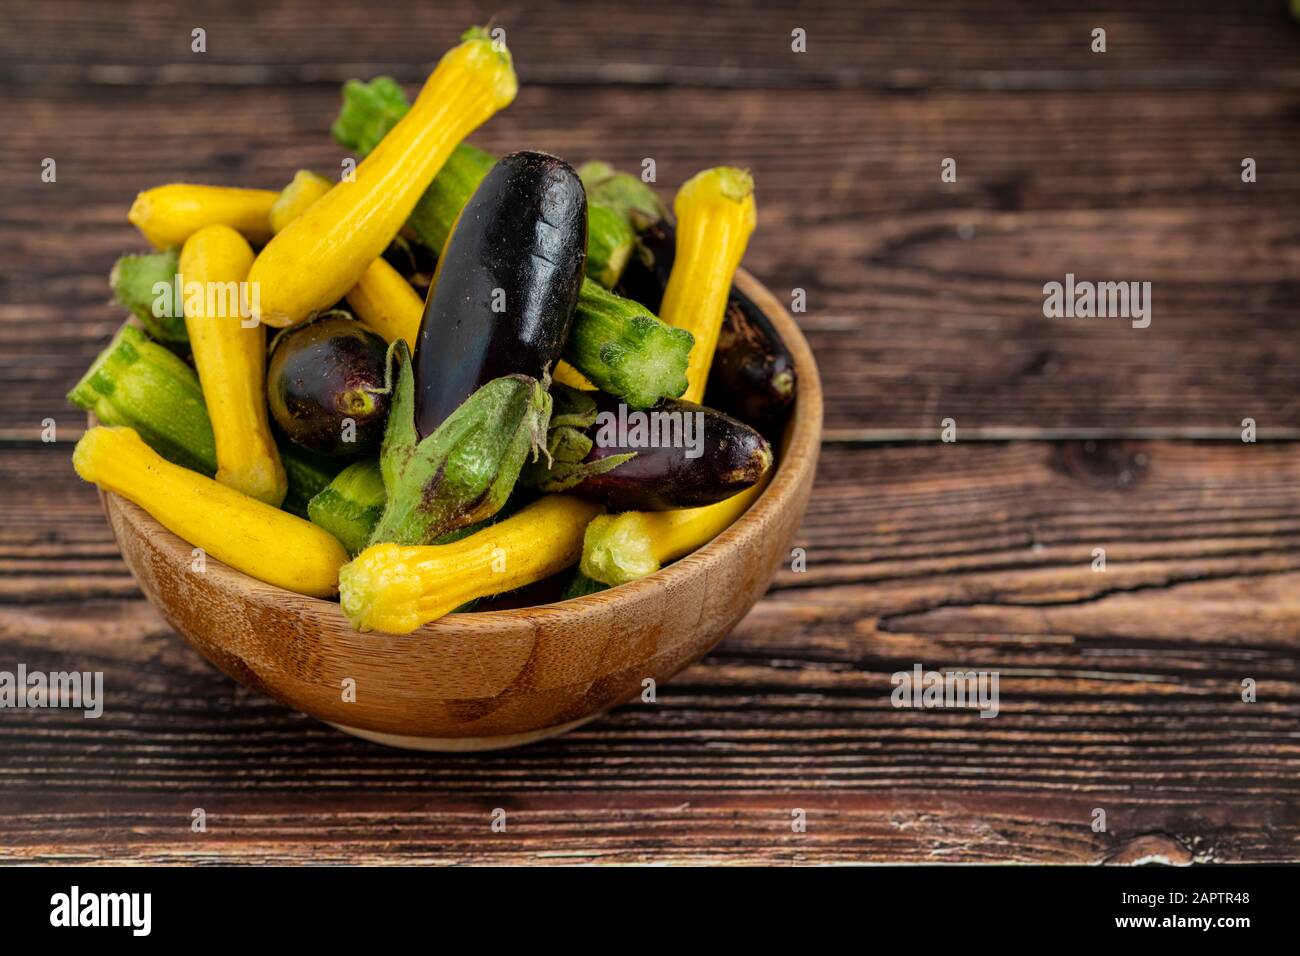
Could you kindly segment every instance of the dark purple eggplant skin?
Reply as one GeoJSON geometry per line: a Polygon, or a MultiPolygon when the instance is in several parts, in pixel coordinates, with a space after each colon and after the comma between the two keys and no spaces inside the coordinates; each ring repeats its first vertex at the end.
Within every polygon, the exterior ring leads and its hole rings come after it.
{"type": "MultiPolygon", "coordinates": [[[[600,421],[587,430],[595,445],[583,461],[590,462],[633,451],[637,455],[603,474],[591,476],[566,493],[604,503],[617,510],[659,511],[703,506],[729,498],[756,483],[774,463],[771,447],[763,436],[744,423],[717,410],[689,402],[666,398],[647,412],[703,413],[704,435],[701,456],[688,459],[685,447],[664,447],[600,446],[600,421]]],[[[597,403],[597,410],[618,416],[620,400],[603,392],[585,392],[597,403]]]]}
{"type": "Polygon", "coordinates": [[[771,437],[778,429],[785,412],[794,400],[796,392],[796,373],[793,358],[763,312],[740,290],[733,288],[724,318],[705,395],[705,402],[750,424],[771,437]]]}
{"type": "Polygon", "coordinates": [[[267,369],[267,393],[269,410],[282,433],[292,441],[312,451],[333,458],[350,458],[376,453],[382,441],[389,408],[389,394],[385,387],[387,344],[383,338],[359,321],[342,315],[324,315],[280,334],[274,344],[267,369]],[[345,421],[348,417],[354,421],[354,441],[344,441],[345,421]]]}
{"type": "MultiPolygon", "coordinates": [[[[705,401],[711,406],[732,415],[771,436],[777,434],[797,391],[795,364],[791,353],[766,314],[733,284],[709,379],[705,401]]],[[[665,218],[638,232],[638,254],[632,257],[620,282],[620,292],[658,314],[675,256],[675,227],[665,218]]]]}
{"type": "Polygon", "coordinates": [[[437,267],[433,289],[426,303],[414,356],[416,429],[422,438],[432,433],[476,388],[498,377],[520,373],[540,379],[557,363],[567,338],[585,270],[587,235],[587,202],[584,188],[572,166],[557,157],[524,150],[502,158],[487,174],[459,216],[437,267]],[[493,303],[504,293],[504,311],[493,312],[493,303]]]}

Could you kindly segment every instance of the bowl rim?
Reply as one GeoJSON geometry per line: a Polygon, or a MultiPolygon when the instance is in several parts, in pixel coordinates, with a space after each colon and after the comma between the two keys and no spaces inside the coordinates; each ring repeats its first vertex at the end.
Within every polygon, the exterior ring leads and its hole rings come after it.
{"type": "MultiPolygon", "coordinates": [[[[399,637],[431,636],[441,628],[452,626],[461,638],[500,632],[503,627],[533,622],[539,610],[570,617],[601,616],[608,612],[612,597],[630,598],[656,591],[710,567],[725,557],[731,543],[764,515],[787,506],[797,495],[803,467],[813,467],[820,448],[822,424],[822,392],[814,355],[796,322],[767,288],[743,268],[736,271],[735,284],[772,320],[794,360],[799,389],[784,432],[776,473],[755,502],[725,530],[693,552],[640,579],[576,598],[522,607],[445,616],[399,637]]],[[[307,596],[259,580],[215,559],[209,559],[208,571],[217,586],[226,574],[246,592],[289,594],[296,608],[332,618],[352,629],[337,600],[307,596]]],[[[192,547],[142,508],[116,494],[100,490],[106,506],[109,500],[158,545],[169,545],[169,550],[192,547]]]]}

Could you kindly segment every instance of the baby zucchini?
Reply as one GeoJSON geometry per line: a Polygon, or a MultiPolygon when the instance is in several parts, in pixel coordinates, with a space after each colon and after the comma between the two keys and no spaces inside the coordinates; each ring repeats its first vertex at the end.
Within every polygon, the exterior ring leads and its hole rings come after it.
{"type": "Polygon", "coordinates": [[[161,250],[181,245],[194,233],[205,226],[219,224],[230,226],[251,242],[263,243],[271,236],[270,213],[280,194],[270,190],[253,189],[187,184],[168,184],[139,193],[128,214],[129,221],[136,226],[155,247],[161,250]]]}
{"type": "Polygon", "coordinates": [[[509,53],[482,30],[470,30],[462,43],[445,54],[411,109],[354,172],[354,179],[340,183],[274,236],[258,257],[248,280],[261,286],[260,319],[276,327],[294,324],[340,300],[400,231],[419,199],[462,139],[515,98],[517,82],[509,53]]]}
{"type": "Polygon", "coordinates": [[[339,580],[342,609],[357,630],[404,634],[441,617],[472,599],[506,592],[550,576],[573,564],[581,553],[584,530],[590,520],[603,510],[599,505],[569,497],[550,495],[542,498],[505,519],[453,543],[416,546],[383,543],[370,546],[340,571],[339,580]]]}
{"type": "Polygon", "coordinates": [[[323,529],[186,468],[170,463],[157,454],[131,428],[98,426],[87,431],[74,449],[73,464],[79,476],[137,504],[179,537],[214,558],[267,583],[311,596],[328,597],[336,592],[339,569],[348,559],[341,544],[323,529]]]}
{"type": "Polygon", "coordinates": [[[234,291],[242,288],[254,255],[246,240],[228,226],[214,225],[202,228],[185,242],[180,257],[180,273],[208,294],[188,297],[185,306],[186,327],[215,436],[218,467],[216,480],[277,507],[286,497],[287,480],[270,427],[265,394],[266,338],[264,325],[247,323],[242,314],[248,302],[234,291]],[[227,293],[223,298],[212,293],[223,290],[227,293]]]}

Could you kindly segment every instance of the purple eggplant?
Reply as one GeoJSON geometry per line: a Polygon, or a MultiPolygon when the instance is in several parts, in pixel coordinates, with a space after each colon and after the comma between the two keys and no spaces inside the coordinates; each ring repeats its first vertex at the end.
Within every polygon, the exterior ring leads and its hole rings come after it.
{"type": "Polygon", "coordinates": [[[416,428],[421,439],[429,435],[479,387],[498,377],[522,374],[541,381],[552,370],[565,345],[584,274],[587,237],[587,202],[584,188],[575,171],[561,159],[543,153],[523,151],[504,157],[488,172],[457,219],[437,267],[433,289],[425,307],[414,356],[416,428]]]}
{"type": "Polygon", "coordinates": [[[267,371],[267,404],[277,425],[288,439],[312,451],[334,458],[350,458],[377,452],[382,441],[389,408],[389,390],[385,387],[387,346],[383,338],[361,323],[343,313],[329,313],[279,334],[274,344],[267,371]]]}
{"type": "Polygon", "coordinates": [[[733,287],[722,325],[705,395],[706,403],[751,424],[770,436],[776,432],[784,413],[795,397],[796,374],[793,358],[765,314],[740,290],[733,287]]]}
{"type": "Polygon", "coordinates": [[[544,491],[562,492],[605,503],[615,509],[652,511],[696,507],[724,500],[755,484],[773,464],[771,447],[761,434],[742,422],[715,409],[674,399],[664,399],[652,408],[639,411],[607,393],[592,391],[580,392],[557,385],[552,389],[555,406],[547,442],[553,463],[541,462],[530,471],[530,482],[544,491]]]}

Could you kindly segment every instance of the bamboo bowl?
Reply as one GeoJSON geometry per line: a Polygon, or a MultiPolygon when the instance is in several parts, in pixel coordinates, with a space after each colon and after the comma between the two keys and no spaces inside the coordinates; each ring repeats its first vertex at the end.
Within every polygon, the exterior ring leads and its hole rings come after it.
{"type": "Polygon", "coordinates": [[[450,615],[405,636],[354,632],[337,603],[302,596],[256,580],[208,557],[204,574],[191,571],[192,546],[168,531],[140,508],[111,493],[102,495],[105,511],[125,561],[145,594],[174,628],[230,678],[349,733],[387,745],[437,751],[485,750],[514,746],[563,733],[640,694],[647,677],[661,683],[710,651],[746,614],[766,590],[804,514],[813,481],[821,434],[822,398],[816,365],[800,330],[775,298],[746,272],[736,282],[776,325],[795,359],[800,391],[778,452],[776,472],[768,488],[740,519],[706,546],[644,579],[579,599],[533,607],[450,615]],[[342,690],[349,679],[355,682],[355,702],[346,702],[342,690]]]}

